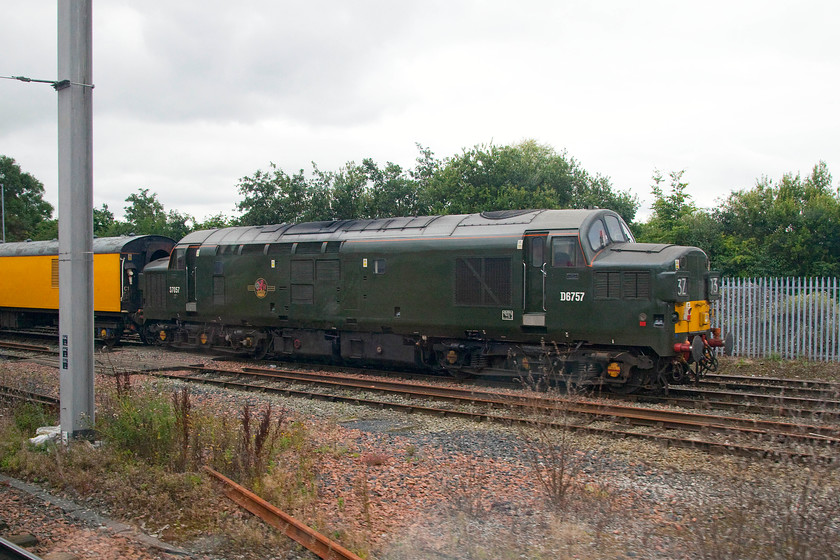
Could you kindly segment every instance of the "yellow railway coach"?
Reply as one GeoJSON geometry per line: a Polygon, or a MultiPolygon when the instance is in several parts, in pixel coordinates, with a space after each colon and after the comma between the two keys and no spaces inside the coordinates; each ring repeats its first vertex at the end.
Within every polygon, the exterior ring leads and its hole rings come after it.
{"type": "MultiPolygon", "coordinates": [[[[139,275],[148,262],[169,256],[175,241],[167,237],[154,235],[103,238],[93,239],[94,319],[97,337],[107,340],[118,340],[125,330],[133,330],[139,321],[138,311],[142,310],[142,294],[139,289],[139,275]]],[[[16,329],[47,325],[57,325],[59,304],[58,241],[34,241],[0,244],[0,328],[16,329]]]]}

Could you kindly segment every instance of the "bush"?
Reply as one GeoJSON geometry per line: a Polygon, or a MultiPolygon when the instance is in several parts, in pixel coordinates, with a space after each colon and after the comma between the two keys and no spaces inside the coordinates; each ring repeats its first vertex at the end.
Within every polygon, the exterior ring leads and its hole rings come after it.
{"type": "Polygon", "coordinates": [[[54,419],[47,414],[43,406],[36,404],[25,402],[15,408],[13,412],[13,417],[15,426],[22,435],[34,436],[37,428],[49,425],[52,425],[54,419]]]}
{"type": "Polygon", "coordinates": [[[169,402],[161,396],[150,394],[139,395],[131,393],[116,398],[114,410],[97,416],[96,428],[103,438],[120,450],[147,461],[153,464],[162,465],[173,455],[173,443],[175,436],[175,415],[169,402]]]}

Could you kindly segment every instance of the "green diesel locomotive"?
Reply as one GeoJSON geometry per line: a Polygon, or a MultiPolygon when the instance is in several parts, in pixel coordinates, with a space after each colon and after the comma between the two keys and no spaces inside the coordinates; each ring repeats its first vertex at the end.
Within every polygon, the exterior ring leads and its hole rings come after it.
{"type": "Polygon", "coordinates": [[[715,349],[724,345],[719,330],[713,329],[710,302],[719,297],[719,274],[710,271],[706,253],[695,247],[636,243],[627,225],[616,212],[600,209],[501,211],[478,214],[338,221],[215,229],[191,233],[178,243],[170,257],[147,265],[141,279],[144,296],[144,339],[161,344],[220,348],[262,356],[322,359],[345,363],[422,368],[448,372],[454,376],[537,376],[582,385],[604,385],[619,392],[679,382],[715,367],[715,349]]]}

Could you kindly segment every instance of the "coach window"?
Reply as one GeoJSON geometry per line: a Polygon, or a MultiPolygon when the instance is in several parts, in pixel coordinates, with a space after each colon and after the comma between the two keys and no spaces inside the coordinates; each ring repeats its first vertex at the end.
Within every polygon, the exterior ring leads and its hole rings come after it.
{"type": "Polygon", "coordinates": [[[556,237],[552,238],[552,267],[573,267],[578,266],[580,262],[579,255],[577,238],[572,236],[565,237],[556,237]]]}
{"type": "Polygon", "coordinates": [[[609,244],[609,238],[603,222],[599,219],[594,221],[589,230],[588,235],[588,239],[591,247],[594,251],[598,251],[609,244]]]}

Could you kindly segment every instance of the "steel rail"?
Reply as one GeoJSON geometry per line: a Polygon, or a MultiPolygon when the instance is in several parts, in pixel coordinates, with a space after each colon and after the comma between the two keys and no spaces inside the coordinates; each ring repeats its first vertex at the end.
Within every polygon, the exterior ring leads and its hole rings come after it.
{"type": "Polygon", "coordinates": [[[57,353],[57,351],[46,346],[34,345],[5,341],[0,341],[0,348],[4,348],[16,350],[29,351],[43,353],[57,353]]]}
{"type": "Polygon", "coordinates": [[[733,391],[752,392],[760,394],[784,396],[789,397],[807,397],[815,399],[832,400],[836,401],[840,396],[840,387],[810,387],[797,385],[758,383],[735,381],[709,380],[704,379],[694,386],[703,388],[720,389],[733,391]]]}
{"type": "Polygon", "coordinates": [[[808,388],[821,387],[840,392],[840,383],[832,381],[785,378],[726,374],[715,374],[707,373],[703,378],[711,383],[724,383],[771,384],[793,387],[801,387],[808,388]]]}
{"type": "MultiPolygon", "coordinates": [[[[643,393],[637,393],[625,395],[601,389],[597,394],[603,398],[611,400],[629,402],[665,403],[688,408],[733,410],[749,414],[761,414],[801,419],[810,418],[826,421],[840,420],[840,406],[835,410],[825,409],[823,400],[804,400],[805,404],[817,405],[813,408],[800,408],[795,405],[803,403],[801,398],[792,397],[797,402],[788,403],[786,395],[770,399],[765,396],[760,397],[764,403],[726,400],[710,400],[709,398],[695,399],[667,394],[659,395],[643,393]]],[[[381,370],[320,364],[316,368],[322,372],[334,372],[340,375],[355,374],[369,376],[378,376],[388,379],[407,376],[411,380],[438,382],[442,380],[455,381],[438,376],[401,371],[381,370]]],[[[459,384],[482,388],[498,388],[519,390],[523,388],[522,384],[493,382],[489,383],[475,379],[467,381],[461,380],[459,384]]],[[[670,386],[669,393],[684,391],[694,392],[690,387],[670,386]]],[[[732,392],[720,392],[723,397],[740,397],[742,393],[732,392]]],[[[255,371],[289,371],[282,369],[255,368],[255,371]]],[[[809,383],[806,379],[801,382],[809,383]]]]}
{"type": "Polygon", "coordinates": [[[812,409],[840,409],[840,400],[813,398],[761,393],[736,391],[725,391],[686,386],[670,386],[668,390],[668,395],[694,395],[705,398],[734,398],[779,405],[786,404],[810,407],[812,409]]]}
{"type": "MultiPolygon", "coordinates": [[[[688,386],[671,386],[662,398],[668,399],[681,395],[696,395],[704,397],[695,401],[704,405],[721,403],[721,407],[732,409],[732,405],[723,404],[725,398],[746,398],[756,403],[765,403],[765,406],[772,406],[778,409],[782,407],[791,412],[782,416],[802,417],[803,415],[812,415],[825,416],[829,418],[840,414],[840,400],[819,399],[782,395],[773,395],[746,393],[730,391],[719,391],[688,386]],[[709,401],[709,397],[721,397],[713,401],[709,401]]],[[[278,368],[244,367],[241,371],[263,373],[277,372],[286,375],[297,374],[303,376],[323,375],[323,373],[288,370],[278,368]]],[[[324,371],[335,372],[336,379],[355,379],[345,374],[340,368],[330,367],[324,371]]],[[[624,400],[628,397],[637,397],[643,399],[646,395],[630,395],[626,396],[609,393],[604,397],[615,400],[624,400]]],[[[377,375],[378,371],[352,370],[360,375],[377,375]]],[[[766,413],[766,410],[747,410],[746,412],[766,413]]],[[[456,392],[463,389],[451,389],[456,392]]],[[[424,379],[430,378],[426,375],[424,379]]],[[[386,382],[383,378],[382,383],[386,382]]]]}
{"type": "Polygon", "coordinates": [[[622,396],[614,394],[610,394],[603,397],[619,401],[651,403],[663,403],[675,406],[707,410],[721,409],[750,414],[755,414],[802,419],[817,419],[827,422],[835,422],[840,420],[840,410],[813,409],[799,408],[772,403],[762,404],[751,402],[743,402],[728,400],[695,399],[670,395],[658,395],[634,394],[622,396]]]}
{"type": "Polygon", "coordinates": [[[20,400],[48,406],[56,409],[60,404],[59,398],[32,392],[24,391],[16,388],[5,386],[0,386],[0,399],[9,399],[20,400]]]}
{"type": "Polygon", "coordinates": [[[225,485],[225,493],[232,500],[270,525],[274,527],[323,559],[328,560],[363,560],[357,555],[269,503],[247,489],[209,467],[205,466],[204,470],[214,478],[225,485]]]}
{"type": "Polygon", "coordinates": [[[0,538],[0,560],[40,560],[42,558],[17,545],[1,537],[0,538]]]}

